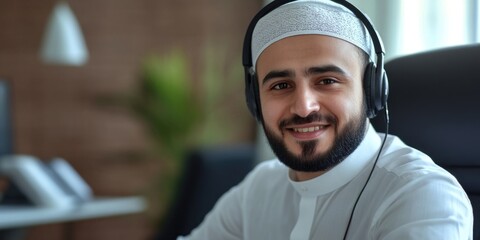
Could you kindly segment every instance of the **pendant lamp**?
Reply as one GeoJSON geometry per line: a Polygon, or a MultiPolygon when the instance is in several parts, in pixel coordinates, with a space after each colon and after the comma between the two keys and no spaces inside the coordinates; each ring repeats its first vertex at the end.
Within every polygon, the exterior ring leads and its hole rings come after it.
{"type": "Polygon", "coordinates": [[[41,48],[41,60],[46,63],[53,64],[79,66],[85,64],[88,59],[88,51],[79,25],[71,9],[66,1],[59,1],[55,5],[46,28],[41,48]]]}

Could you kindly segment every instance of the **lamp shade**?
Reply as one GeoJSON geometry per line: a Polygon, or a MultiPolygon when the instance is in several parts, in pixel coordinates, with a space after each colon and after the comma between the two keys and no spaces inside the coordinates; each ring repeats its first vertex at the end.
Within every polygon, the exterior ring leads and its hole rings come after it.
{"type": "Polygon", "coordinates": [[[59,1],[55,6],[49,20],[43,40],[41,48],[41,59],[46,63],[77,66],[85,64],[88,59],[88,51],[84,40],[83,35],[74,15],[67,2],[63,1],[59,1]]]}

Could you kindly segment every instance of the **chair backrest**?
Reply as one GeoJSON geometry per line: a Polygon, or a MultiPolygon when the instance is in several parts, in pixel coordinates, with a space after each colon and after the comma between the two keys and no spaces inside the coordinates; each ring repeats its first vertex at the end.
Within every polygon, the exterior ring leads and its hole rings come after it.
{"type": "MultiPolygon", "coordinates": [[[[390,82],[390,95],[388,100],[390,116],[390,133],[399,136],[405,143],[426,153],[438,164],[453,174],[459,181],[468,194],[473,206],[475,219],[480,219],[480,145],[476,138],[480,135],[480,44],[441,49],[402,57],[388,62],[385,67],[390,82]]],[[[382,116],[372,121],[378,131],[384,129],[382,116]]],[[[474,239],[480,239],[479,221],[475,221],[474,232],[474,239]]]]}
{"type": "Polygon", "coordinates": [[[0,79],[0,156],[8,154],[11,154],[13,150],[12,143],[11,114],[10,103],[11,105],[9,86],[7,81],[0,79]]]}
{"type": "Polygon", "coordinates": [[[165,224],[162,226],[155,239],[160,240],[165,240],[176,239],[177,236],[189,234],[192,230],[200,224],[205,216],[213,207],[216,202],[223,194],[242,180],[254,166],[254,146],[249,144],[239,144],[239,145],[211,147],[193,150],[186,159],[183,179],[178,190],[175,202],[166,217],[165,224]]]}

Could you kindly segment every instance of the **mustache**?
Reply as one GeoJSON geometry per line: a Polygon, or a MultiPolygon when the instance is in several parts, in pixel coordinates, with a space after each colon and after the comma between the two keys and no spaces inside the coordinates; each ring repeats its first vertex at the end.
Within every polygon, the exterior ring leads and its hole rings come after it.
{"type": "Polygon", "coordinates": [[[279,126],[281,129],[286,127],[288,125],[302,124],[306,124],[314,122],[325,122],[329,124],[333,124],[333,125],[337,123],[337,119],[333,116],[331,115],[327,115],[316,112],[310,114],[306,117],[301,117],[297,115],[292,116],[291,118],[285,119],[280,122],[279,126]]]}

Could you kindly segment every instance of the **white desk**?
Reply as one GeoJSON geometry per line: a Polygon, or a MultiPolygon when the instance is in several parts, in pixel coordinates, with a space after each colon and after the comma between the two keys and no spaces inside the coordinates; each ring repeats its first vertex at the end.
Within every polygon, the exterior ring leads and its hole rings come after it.
{"type": "Polygon", "coordinates": [[[18,206],[0,205],[0,229],[4,229],[19,228],[42,224],[66,222],[72,221],[106,217],[137,213],[145,211],[146,207],[146,203],[143,197],[132,196],[134,197],[108,197],[96,198],[90,201],[71,208],[59,208],[28,206],[18,206]]]}

